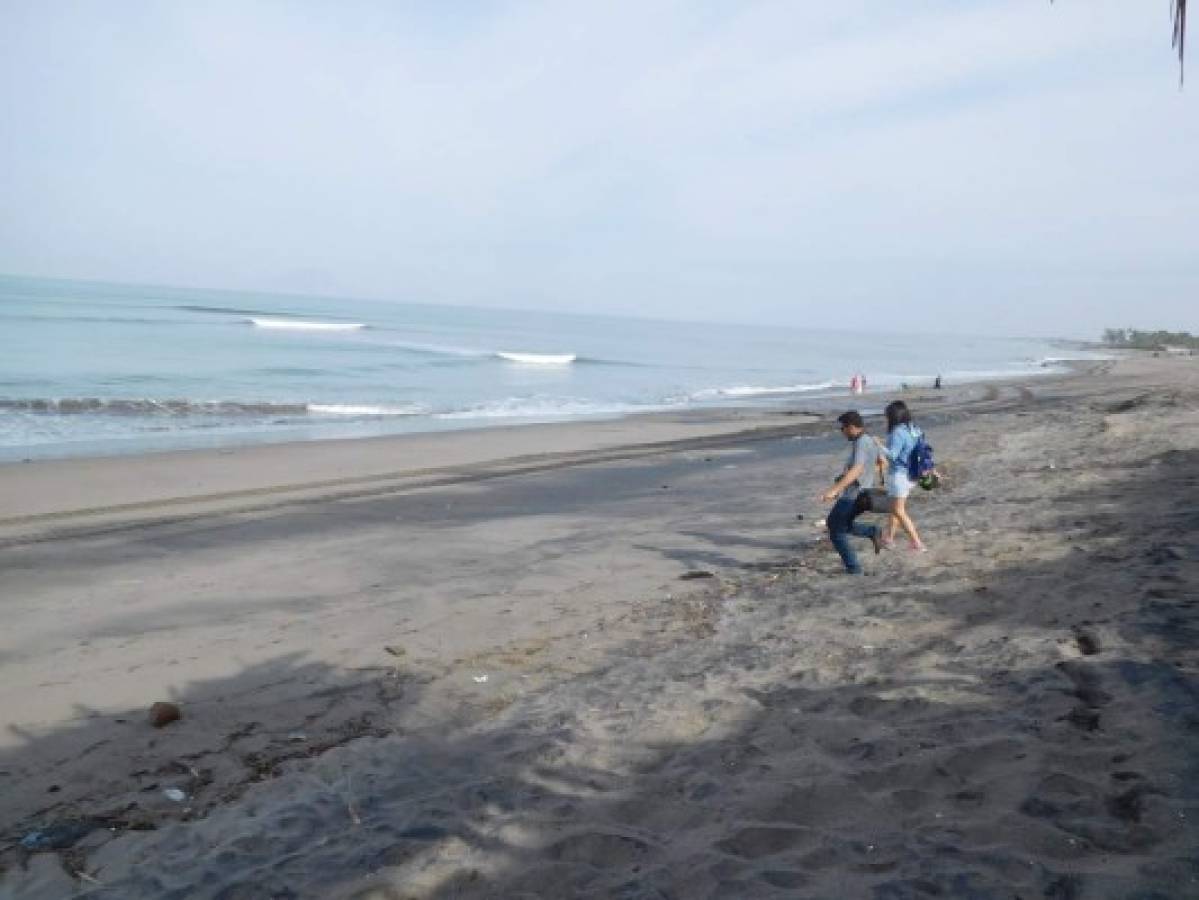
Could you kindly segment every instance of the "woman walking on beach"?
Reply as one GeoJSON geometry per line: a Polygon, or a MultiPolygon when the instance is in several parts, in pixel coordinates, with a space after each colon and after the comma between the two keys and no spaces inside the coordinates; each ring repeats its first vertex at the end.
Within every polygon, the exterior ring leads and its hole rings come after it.
{"type": "Polygon", "coordinates": [[[892,501],[892,510],[888,523],[887,533],[883,540],[885,546],[893,543],[898,528],[901,524],[911,540],[913,551],[924,552],[926,548],[906,508],[906,503],[913,486],[909,473],[910,458],[918,437],[923,433],[912,423],[910,411],[903,401],[893,401],[884,410],[887,425],[888,437],[881,449],[889,464],[887,480],[887,492],[892,501]]]}

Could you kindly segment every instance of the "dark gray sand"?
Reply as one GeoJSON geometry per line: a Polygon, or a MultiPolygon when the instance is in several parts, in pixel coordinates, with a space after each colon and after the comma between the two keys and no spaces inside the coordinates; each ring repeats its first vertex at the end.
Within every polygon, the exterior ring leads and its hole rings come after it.
{"type": "Polygon", "coordinates": [[[1199,557],[1199,366],[1189,360],[1133,359],[1073,380],[1006,387],[923,416],[947,477],[944,487],[913,502],[932,552],[866,554],[867,578],[847,578],[815,525],[823,510],[815,501],[845,452],[825,427],[395,491],[9,542],[0,551],[0,610],[12,625],[0,645],[1,709],[10,726],[0,748],[0,896],[39,897],[1096,897],[1199,897],[1199,620],[1194,606],[1199,557]],[[144,720],[153,700],[175,700],[184,717],[158,730],[144,720]]]}

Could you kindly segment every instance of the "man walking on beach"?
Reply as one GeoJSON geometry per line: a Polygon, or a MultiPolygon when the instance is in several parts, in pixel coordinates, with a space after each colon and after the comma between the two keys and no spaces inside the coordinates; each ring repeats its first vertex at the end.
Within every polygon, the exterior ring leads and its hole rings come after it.
{"type": "Polygon", "coordinates": [[[830,489],[819,497],[824,502],[835,501],[827,516],[826,521],[830,539],[841,558],[848,574],[862,574],[862,568],[849,539],[849,535],[870,538],[877,554],[881,546],[881,534],[878,526],[860,524],[855,521],[855,502],[860,491],[874,486],[879,465],[880,453],[877,443],[867,434],[861,415],[852,409],[837,417],[841,432],[852,446],[843,472],[830,489]]]}

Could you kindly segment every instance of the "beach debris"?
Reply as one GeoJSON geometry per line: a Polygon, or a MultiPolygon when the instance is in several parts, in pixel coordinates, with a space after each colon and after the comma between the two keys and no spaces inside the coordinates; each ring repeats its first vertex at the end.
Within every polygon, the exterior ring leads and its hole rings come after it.
{"type": "Polygon", "coordinates": [[[160,701],[151,705],[148,712],[148,721],[153,727],[161,728],[182,718],[182,711],[176,703],[160,701]]]}
{"type": "Polygon", "coordinates": [[[57,823],[28,833],[20,840],[20,846],[26,850],[35,852],[67,849],[99,827],[99,823],[89,820],[74,820],[57,823]]]}
{"type": "Polygon", "coordinates": [[[805,518],[804,514],[800,513],[796,515],[796,519],[799,521],[803,521],[805,518]]]}
{"type": "Polygon", "coordinates": [[[163,791],[164,796],[173,801],[177,802],[181,802],[185,800],[187,796],[185,792],[177,788],[168,788],[163,791]]]}
{"type": "Polygon", "coordinates": [[[691,570],[679,576],[679,580],[689,580],[710,578],[715,577],[713,572],[705,570],[691,570]]]}
{"type": "Polygon", "coordinates": [[[404,647],[397,645],[384,645],[384,650],[389,654],[396,657],[402,657],[407,654],[404,647]]]}
{"type": "Polygon", "coordinates": [[[479,675],[473,676],[473,681],[478,684],[484,684],[488,682],[489,678],[490,677],[486,674],[479,675]]]}
{"type": "Polygon", "coordinates": [[[1075,639],[1076,645],[1080,653],[1087,656],[1096,654],[1100,652],[1101,646],[1099,638],[1092,632],[1076,626],[1075,633],[1075,639]]]}

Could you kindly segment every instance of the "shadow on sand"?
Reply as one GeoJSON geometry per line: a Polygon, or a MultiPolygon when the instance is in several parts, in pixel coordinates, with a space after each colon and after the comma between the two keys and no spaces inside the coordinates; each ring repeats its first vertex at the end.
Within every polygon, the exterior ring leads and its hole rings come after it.
{"type": "Polygon", "coordinates": [[[176,697],[190,715],[165,729],[98,716],[0,753],[0,789],[6,793],[4,877],[17,896],[286,898],[529,897],[1137,897],[1199,896],[1199,676],[1199,627],[1194,598],[1199,517],[1193,503],[1199,455],[1179,452],[1115,474],[1103,484],[1104,510],[1090,515],[1097,493],[1055,497],[1056,517],[1041,527],[1069,533],[1073,548],[1051,561],[1013,558],[978,582],[941,570],[909,569],[903,581],[757,574],[701,589],[685,603],[657,607],[597,670],[495,706],[466,710],[453,725],[408,731],[396,723],[421,694],[421,678],[398,667],[353,678],[289,657],[176,697]],[[100,775],[34,798],[19,783],[71,752],[100,775]],[[29,853],[19,845],[22,835],[80,822],[58,850],[29,853]],[[888,632],[887,646],[867,646],[859,629],[888,632]],[[303,716],[288,718],[288,699],[304,695],[303,716]],[[187,792],[186,805],[162,798],[168,785],[187,792]]]}

